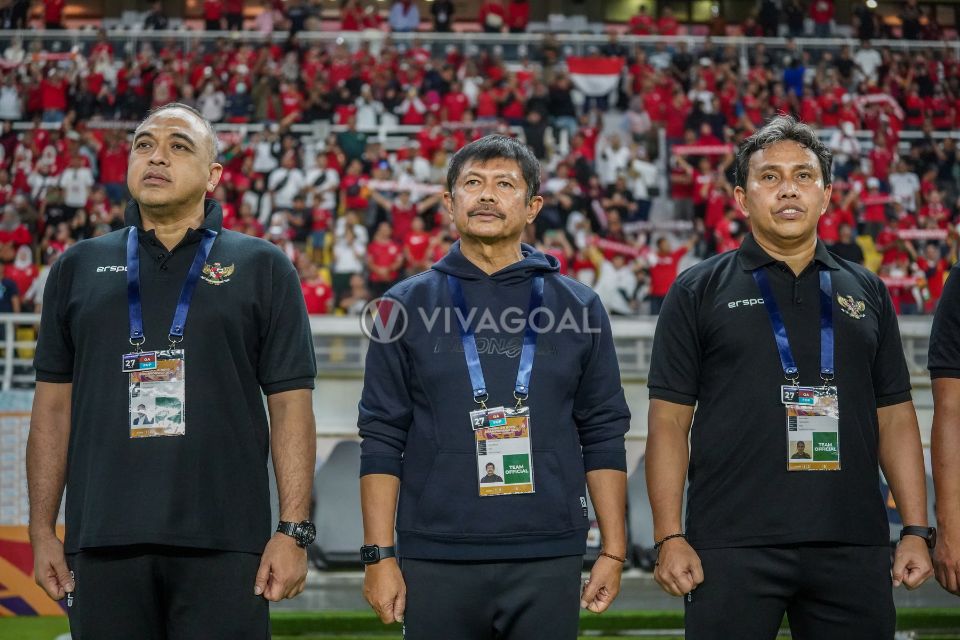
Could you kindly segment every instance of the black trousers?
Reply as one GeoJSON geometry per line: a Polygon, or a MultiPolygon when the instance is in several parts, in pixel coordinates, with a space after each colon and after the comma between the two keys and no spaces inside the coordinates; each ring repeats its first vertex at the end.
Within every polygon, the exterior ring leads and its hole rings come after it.
{"type": "Polygon", "coordinates": [[[806,544],[769,547],[707,549],[698,551],[704,571],[704,582],[685,599],[686,640],[774,640],[786,612],[793,639],[800,640],[890,640],[894,638],[896,616],[893,601],[890,556],[890,547],[858,546],[827,544],[806,544]]]}
{"type": "Polygon", "coordinates": [[[404,620],[404,640],[577,640],[579,615],[580,579],[583,560],[580,555],[545,559],[495,562],[452,562],[402,559],[401,568],[407,588],[407,602],[404,620]]]}
{"type": "Polygon", "coordinates": [[[66,607],[73,640],[266,640],[270,638],[269,605],[263,597],[254,595],[254,581],[261,557],[256,554],[146,545],[88,549],[67,556],[68,567],[74,573],[75,590],[66,607]]]}

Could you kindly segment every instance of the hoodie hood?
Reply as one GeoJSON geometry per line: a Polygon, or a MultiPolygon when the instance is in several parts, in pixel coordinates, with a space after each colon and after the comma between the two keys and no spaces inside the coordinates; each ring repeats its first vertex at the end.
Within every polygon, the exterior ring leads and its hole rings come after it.
{"type": "Polygon", "coordinates": [[[451,247],[447,255],[432,266],[433,269],[448,275],[452,275],[464,280],[480,280],[488,278],[498,283],[507,285],[523,283],[529,281],[535,274],[559,271],[560,265],[556,257],[544,254],[528,244],[521,243],[521,249],[522,259],[492,274],[488,275],[470,261],[462,254],[459,239],[451,247]]]}

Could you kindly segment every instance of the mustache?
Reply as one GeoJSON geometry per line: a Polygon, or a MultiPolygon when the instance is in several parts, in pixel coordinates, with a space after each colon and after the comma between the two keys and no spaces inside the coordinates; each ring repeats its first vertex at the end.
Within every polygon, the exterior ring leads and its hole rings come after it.
{"type": "Polygon", "coordinates": [[[505,219],[506,215],[500,211],[496,209],[492,208],[478,208],[472,210],[468,212],[468,217],[473,217],[477,215],[486,215],[493,214],[502,219],[505,219]]]}

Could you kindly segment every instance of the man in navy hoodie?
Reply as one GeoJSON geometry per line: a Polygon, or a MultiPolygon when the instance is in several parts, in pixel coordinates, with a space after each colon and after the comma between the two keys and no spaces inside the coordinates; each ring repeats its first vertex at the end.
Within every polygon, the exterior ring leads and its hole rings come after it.
{"type": "Polygon", "coordinates": [[[395,285],[380,303],[374,319],[358,422],[362,442],[361,489],[364,529],[365,597],[384,623],[404,622],[406,639],[467,638],[574,639],[578,628],[578,605],[597,613],[605,611],[617,595],[626,548],[625,523],[626,471],[624,441],[630,417],[623,393],[608,319],[594,291],[559,274],[557,261],[520,242],[523,229],[535,219],[542,206],[539,163],[527,146],[504,136],[488,136],[463,147],[450,162],[444,202],[462,238],[432,269],[395,285]],[[588,523],[585,484],[589,487],[603,539],[604,549],[581,592],[580,577],[588,523]],[[503,483],[479,483],[487,462],[502,470],[503,483]]]}

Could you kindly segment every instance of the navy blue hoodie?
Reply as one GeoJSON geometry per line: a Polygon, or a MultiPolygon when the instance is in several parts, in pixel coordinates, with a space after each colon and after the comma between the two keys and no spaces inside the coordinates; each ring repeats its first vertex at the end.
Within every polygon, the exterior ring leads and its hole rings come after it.
{"type": "Polygon", "coordinates": [[[402,304],[407,313],[407,321],[398,320],[392,327],[393,342],[370,341],[358,425],[362,441],[361,474],[390,474],[401,478],[397,518],[398,550],[401,557],[442,560],[498,560],[583,554],[588,523],[584,508],[585,472],[598,469],[626,470],[624,439],[631,419],[622,388],[608,318],[594,290],[560,274],[557,260],[522,244],[523,259],[489,276],[464,257],[457,242],[446,256],[429,271],[402,281],[386,294],[402,304]],[[511,406],[533,276],[544,276],[544,313],[538,319],[540,329],[530,385],[531,436],[535,494],[479,497],[475,442],[468,413],[476,408],[447,281],[447,273],[460,278],[468,308],[476,310],[471,319],[489,394],[488,406],[511,406]]]}

